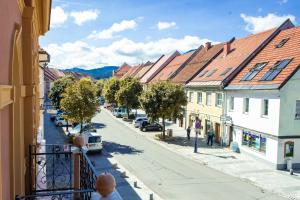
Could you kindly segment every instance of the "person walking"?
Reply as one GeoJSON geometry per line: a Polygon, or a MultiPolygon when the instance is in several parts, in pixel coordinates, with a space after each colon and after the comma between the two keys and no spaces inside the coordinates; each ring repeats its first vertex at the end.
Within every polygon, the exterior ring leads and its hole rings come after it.
{"type": "Polygon", "coordinates": [[[211,128],[208,132],[207,145],[211,144],[210,145],[211,147],[213,144],[213,140],[214,134],[212,129],[211,128]]]}
{"type": "Polygon", "coordinates": [[[194,153],[197,153],[198,151],[198,134],[200,134],[201,126],[201,120],[197,117],[196,116],[195,125],[195,142],[194,149],[194,153]]]}
{"type": "Polygon", "coordinates": [[[186,131],[187,131],[187,139],[190,140],[190,134],[191,130],[189,125],[186,131]]]}

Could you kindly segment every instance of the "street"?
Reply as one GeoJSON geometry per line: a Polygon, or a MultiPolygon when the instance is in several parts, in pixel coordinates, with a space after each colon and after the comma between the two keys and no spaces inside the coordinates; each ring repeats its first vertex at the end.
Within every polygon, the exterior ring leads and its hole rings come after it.
{"type": "MultiPolygon", "coordinates": [[[[206,166],[200,164],[192,160],[176,154],[148,140],[144,137],[135,132],[120,122],[115,120],[113,117],[103,110],[92,119],[94,123],[101,125],[101,129],[97,129],[103,138],[104,149],[107,153],[111,154],[126,168],[147,186],[164,199],[180,200],[185,199],[197,199],[210,200],[220,199],[224,200],[241,199],[246,200],[259,199],[270,200],[285,199],[270,192],[265,191],[249,183],[217,171],[206,166]]],[[[97,155],[100,159],[102,155],[97,155]]]]}

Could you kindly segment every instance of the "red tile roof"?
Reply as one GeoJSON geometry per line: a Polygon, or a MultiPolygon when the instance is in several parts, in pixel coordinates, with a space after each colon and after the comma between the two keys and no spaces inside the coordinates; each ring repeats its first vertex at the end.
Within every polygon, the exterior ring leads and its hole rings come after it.
{"type": "Polygon", "coordinates": [[[168,64],[178,55],[180,55],[181,54],[177,51],[176,51],[172,53],[167,55],[163,55],[157,62],[153,64],[149,70],[144,74],[140,81],[145,84],[152,80],[157,73],[158,73],[168,64]]]}
{"type": "Polygon", "coordinates": [[[194,82],[202,82],[200,85],[203,85],[203,81],[210,85],[212,85],[208,82],[213,82],[219,85],[223,81],[236,69],[251,55],[259,48],[260,48],[263,42],[271,36],[275,29],[270,30],[248,36],[243,38],[237,39],[233,41],[227,43],[231,46],[228,54],[226,54],[226,46],[224,42],[224,48],[222,53],[220,54],[198,74],[191,81],[188,85],[192,86],[193,85],[198,85],[194,82]],[[206,70],[207,72],[205,75],[201,76],[206,70]],[[227,71],[225,75],[224,73],[227,71]]]}
{"type": "Polygon", "coordinates": [[[145,73],[150,69],[153,64],[154,63],[146,63],[145,65],[141,65],[137,70],[133,76],[135,78],[139,79],[144,76],[145,73]]]}
{"type": "Polygon", "coordinates": [[[120,68],[113,72],[113,76],[119,78],[120,78],[125,74],[128,72],[131,67],[131,66],[126,63],[124,63],[120,68]]]}
{"type": "Polygon", "coordinates": [[[196,74],[204,67],[215,57],[221,52],[223,48],[223,44],[219,44],[215,45],[212,45],[210,48],[206,49],[205,47],[201,46],[196,50],[195,55],[187,64],[187,65],[178,72],[176,76],[171,79],[172,82],[185,84],[186,83],[193,78],[195,74],[196,74]]]}
{"type": "Polygon", "coordinates": [[[137,69],[140,65],[136,65],[138,66],[134,66],[129,69],[124,75],[123,77],[131,77],[132,75],[137,69]]]}
{"type": "Polygon", "coordinates": [[[191,56],[196,52],[194,51],[190,51],[192,52],[184,53],[186,54],[176,56],[172,61],[157,74],[150,82],[159,81],[164,81],[170,79],[176,72],[179,68],[186,64],[186,61],[191,58],[191,56]]]}
{"type": "Polygon", "coordinates": [[[243,68],[230,83],[229,86],[248,85],[277,85],[277,88],[281,87],[295,72],[299,68],[300,62],[300,26],[288,29],[282,31],[272,39],[272,41],[261,51],[243,68]],[[292,59],[288,65],[280,71],[280,72],[273,80],[265,81],[260,80],[264,75],[268,71],[274,66],[276,62],[285,59],[292,59]],[[266,62],[268,63],[254,76],[252,80],[244,81],[240,80],[258,63],[266,62]],[[280,48],[276,48],[276,45],[280,43],[284,39],[288,39],[284,45],[280,48]]]}

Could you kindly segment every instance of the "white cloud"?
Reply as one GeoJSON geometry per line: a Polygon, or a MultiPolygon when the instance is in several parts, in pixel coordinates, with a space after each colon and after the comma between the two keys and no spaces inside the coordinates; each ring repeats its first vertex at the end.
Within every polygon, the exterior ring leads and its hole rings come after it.
{"type": "Polygon", "coordinates": [[[135,29],[137,25],[136,21],[134,20],[124,20],[119,23],[114,23],[110,28],[100,31],[101,32],[94,31],[87,37],[90,39],[108,39],[113,38],[113,34],[116,33],[118,33],[127,30],[131,29],[135,29]]]}
{"type": "Polygon", "coordinates": [[[291,15],[283,15],[281,16],[271,13],[265,16],[256,16],[258,17],[252,16],[247,16],[247,15],[243,13],[240,15],[246,24],[245,29],[246,30],[252,33],[256,33],[259,32],[276,27],[283,23],[285,20],[289,18],[294,24],[295,22],[295,16],[291,15]]]}
{"type": "Polygon", "coordinates": [[[288,0],[279,0],[278,3],[280,4],[284,4],[288,2],[288,0]]]}
{"type": "Polygon", "coordinates": [[[123,38],[110,44],[111,45],[97,47],[89,44],[83,41],[76,41],[72,43],[54,44],[50,44],[44,48],[51,54],[51,65],[60,68],[69,68],[79,66],[90,68],[100,67],[106,65],[119,65],[125,62],[132,64],[134,64],[149,60],[155,61],[160,55],[172,52],[176,50],[184,52],[196,48],[210,40],[206,39],[201,39],[198,37],[188,35],[182,38],[164,38],[156,41],[138,42],[133,41],[127,38],[123,38]]]}
{"type": "Polygon", "coordinates": [[[51,25],[49,26],[54,27],[58,27],[65,23],[68,18],[68,14],[66,13],[65,12],[62,7],[58,6],[57,6],[51,10],[51,25]]]}
{"type": "Polygon", "coordinates": [[[158,30],[168,29],[176,26],[176,23],[174,22],[161,22],[161,21],[157,23],[157,26],[158,30]]]}
{"type": "Polygon", "coordinates": [[[80,11],[72,12],[71,11],[70,16],[74,18],[74,22],[78,25],[80,26],[81,25],[86,22],[96,20],[98,16],[99,12],[98,10],[86,10],[84,11],[80,11]]]}

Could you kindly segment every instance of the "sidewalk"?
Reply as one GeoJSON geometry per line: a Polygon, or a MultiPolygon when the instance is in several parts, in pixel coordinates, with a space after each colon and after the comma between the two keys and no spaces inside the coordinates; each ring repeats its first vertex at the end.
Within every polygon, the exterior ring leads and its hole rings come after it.
{"type": "MultiPolygon", "coordinates": [[[[193,153],[194,143],[194,137],[191,137],[190,141],[187,140],[186,135],[186,131],[182,128],[175,124],[167,124],[166,129],[173,128],[173,137],[164,141],[156,140],[155,136],[159,132],[141,132],[131,124],[114,117],[117,120],[129,127],[137,133],[175,153],[179,154],[207,166],[233,176],[238,177],[259,187],[262,188],[262,191],[267,190],[275,193],[290,199],[300,199],[300,174],[296,173],[291,176],[288,172],[275,170],[273,166],[269,163],[263,160],[254,157],[246,153],[235,153],[226,148],[222,148],[218,146],[208,147],[204,138],[199,138],[199,146],[198,153],[193,153]]],[[[194,132],[191,130],[191,136],[194,136],[194,132]]],[[[105,109],[102,110],[111,113],[105,109]]]]}

